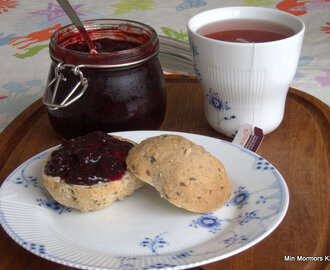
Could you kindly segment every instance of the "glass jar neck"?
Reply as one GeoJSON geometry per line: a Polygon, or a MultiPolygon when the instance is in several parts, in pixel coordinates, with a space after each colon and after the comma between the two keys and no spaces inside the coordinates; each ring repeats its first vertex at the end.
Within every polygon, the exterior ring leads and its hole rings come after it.
{"type": "MultiPolygon", "coordinates": [[[[101,44],[98,53],[92,53],[82,50],[78,45],[84,42],[82,37],[74,25],[69,25],[59,29],[52,35],[49,46],[51,58],[56,61],[74,65],[82,65],[80,64],[95,66],[93,65],[101,66],[105,65],[110,66],[126,66],[146,61],[158,53],[159,46],[159,42],[156,31],[148,25],[138,22],[126,20],[106,19],[102,20],[83,21],[85,27],[93,42],[101,44]],[[122,45],[131,45],[127,48],[122,45]]],[[[98,50],[97,45],[95,50],[98,50]]]]}

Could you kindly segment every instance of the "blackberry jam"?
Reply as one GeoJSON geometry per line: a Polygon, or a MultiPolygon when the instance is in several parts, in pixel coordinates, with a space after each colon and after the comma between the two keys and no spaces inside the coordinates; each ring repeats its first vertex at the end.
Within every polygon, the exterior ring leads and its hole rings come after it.
{"type": "Polygon", "coordinates": [[[50,54],[52,61],[49,73],[47,86],[43,100],[47,107],[50,123],[57,134],[64,138],[74,138],[98,130],[106,132],[129,130],[158,129],[164,119],[166,108],[166,96],[164,76],[158,59],[159,41],[155,30],[144,24],[137,22],[125,20],[116,20],[105,19],[84,22],[85,27],[93,42],[98,53],[90,53],[88,47],[74,25],[65,26],[53,33],[50,42],[50,54]]]}
{"type": "Polygon", "coordinates": [[[134,145],[128,142],[120,140],[100,131],[96,131],[72,140],[64,140],[61,146],[52,152],[50,160],[46,163],[45,170],[45,174],[55,177],[59,177],[68,184],[83,185],[92,185],[97,184],[100,182],[107,182],[120,180],[125,173],[127,168],[126,159],[128,152],[134,145]]]}

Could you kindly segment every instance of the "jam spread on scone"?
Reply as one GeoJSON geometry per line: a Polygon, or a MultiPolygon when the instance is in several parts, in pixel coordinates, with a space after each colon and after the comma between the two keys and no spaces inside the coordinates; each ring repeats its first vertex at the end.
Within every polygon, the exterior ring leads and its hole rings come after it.
{"type": "Polygon", "coordinates": [[[97,131],[72,140],[64,140],[61,146],[52,153],[51,158],[46,165],[45,169],[45,173],[50,176],[59,177],[68,184],[83,185],[93,185],[102,182],[116,181],[122,178],[126,171],[127,166],[126,159],[128,152],[133,146],[133,144],[118,139],[103,132],[97,131]]]}

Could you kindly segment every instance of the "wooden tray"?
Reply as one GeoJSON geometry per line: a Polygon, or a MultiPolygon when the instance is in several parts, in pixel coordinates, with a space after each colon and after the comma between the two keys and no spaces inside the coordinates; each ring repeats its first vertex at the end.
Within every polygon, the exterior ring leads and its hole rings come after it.
{"type": "MultiPolygon", "coordinates": [[[[294,89],[290,89],[287,100],[284,120],[278,129],[266,136],[257,153],[272,163],[281,173],[286,180],[290,193],[290,205],[286,216],[280,225],[270,236],[251,248],[234,256],[218,262],[196,268],[209,270],[222,269],[326,269],[329,264],[324,256],[329,255],[329,133],[329,107],[317,99],[305,93],[294,89]],[[323,262],[315,262],[307,257],[313,257],[323,257],[323,262]],[[295,261],[285,261],[285,255],[294,257],[295,261]],[[299,256],[304,256],[305,261],[299,261],[299,256]]],[[[0,135],[0,184],[17,167],[27,159],[42,151],[60,143],[59,139],[55,136],[49,123],[46,111],[40,100],[38,100],[17,117],[0,135]]],[[[168,97],[168,111],[161,130],[167,130],[196,133],[228,140],[232,140],[219,134],[208,125],[204,116],[203,94],[200,85],[195,77],[170,76],[166,78],[168,97]]],[[[0,270],[7,269],[71,269],[46,260],[27,251],[12,240],[1,227],[0,232],[0,251],[1,257],[0,270]]]]}

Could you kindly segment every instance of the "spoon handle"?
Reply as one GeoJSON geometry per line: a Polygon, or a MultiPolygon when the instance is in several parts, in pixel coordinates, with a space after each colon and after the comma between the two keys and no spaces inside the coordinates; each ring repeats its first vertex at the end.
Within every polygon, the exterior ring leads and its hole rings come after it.
{"type": "Polygon", "coordinates": [[[83,24],[72,7],[68,0],[57,0],[58,3],[65,12],[70,19],[76,27],[85,40],[91,52],[94,53],[96,52],[94,45],[83,24]]]}

